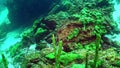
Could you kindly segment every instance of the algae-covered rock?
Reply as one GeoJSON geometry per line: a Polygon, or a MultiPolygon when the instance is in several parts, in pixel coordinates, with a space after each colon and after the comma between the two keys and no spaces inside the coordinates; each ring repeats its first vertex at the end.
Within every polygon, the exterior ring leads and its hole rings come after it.
{"type": "Polygon", "coordinates": [[[85,64],[73,64],[71,68],[85,68],[85,64]]]}
{"type": "Polygon", "coordinates": [[[42,28],[38,28],[35,34],[35,36],[41,35],[48,30],[42,28]]]}
{"type": "Polygon", "coordinates": [[[28,54],[24,57],[24,59],[21,64],[21,67],[25,68],[28,67],[32,67],[32,64],[37,64],[39,62],[40,58],[40,53],[38,52],[33,52],[32,54],[32,52],[28,54]]]}
{"type": "MultiPolygon", "coordinates": [[[[59,61],[65,65],[67,65],[67,64],[72,62],[78,59],[82,59],[83,57],[81,55],[73,53],[68,53],[62,52],[60,56],[59,61]]],[[[53,59],[55,59],[55,54],[53,53],[49,53],[51,54],[46,55],[46,58],[53,59]]]]}

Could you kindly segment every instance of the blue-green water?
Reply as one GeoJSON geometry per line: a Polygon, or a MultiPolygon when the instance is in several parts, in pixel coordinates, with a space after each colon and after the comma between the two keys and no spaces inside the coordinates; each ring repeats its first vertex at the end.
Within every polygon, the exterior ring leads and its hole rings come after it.
{"type": "MultiPolygon", "coordinates": [[[[116,28],[120,29],[120,13],[119,15],[120,9],[120,4],[116,2],[116,0],[113,1],[114,5],[114,13],[113,11],[112,16],[114,20],[117,24],[118,26],[116,28]]],[[[120,34],[118,34],[108,35],[110,34],[106,35],[108,37],[114,41],[115,41],[119,42],[120,38],[120,34]]]]}

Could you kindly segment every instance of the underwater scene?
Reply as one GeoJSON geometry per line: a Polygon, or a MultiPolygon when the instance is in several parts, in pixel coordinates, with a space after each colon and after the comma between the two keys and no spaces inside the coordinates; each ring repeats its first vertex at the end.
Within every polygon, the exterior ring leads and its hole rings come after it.
{"type": "Polygon", "coordinates": [[[0,68],[120,68],[120,0],[0,0],[0,68]]]}

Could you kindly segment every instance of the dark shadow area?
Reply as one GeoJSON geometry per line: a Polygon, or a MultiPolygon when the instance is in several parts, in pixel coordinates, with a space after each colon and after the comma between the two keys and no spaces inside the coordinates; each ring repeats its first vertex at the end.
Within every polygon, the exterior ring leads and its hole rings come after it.
{"type": "Polygon", "coordinates": [[[9,18],[12,24],[12,27],[17,28],[15,27],[26,26],[24,27],[31,25],[35,19],[36,19],[41,16],[45,16],[50,10],[50,8],[55,2],[55,0],[28,0],[30,1],[22,0],[9,0],[6,5],[8,7],[9,11],[9,18]]]}

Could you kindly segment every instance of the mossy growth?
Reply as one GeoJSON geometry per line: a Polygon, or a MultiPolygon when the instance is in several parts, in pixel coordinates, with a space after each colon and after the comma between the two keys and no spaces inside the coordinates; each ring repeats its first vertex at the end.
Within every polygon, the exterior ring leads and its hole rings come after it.
{"type": "MultiPolygon", "coordinates": [[[[79,22],[83,24],[83,30],[85,30],[89,24],[91,26],[94,28],[94,32],[98,33],[102,35],[103,34],[107,33],[106,26],[104,25],[105,23],[105,15],[104,17],[103,12],[99,11],[101,10],[95,9],[83,8],[80,12],[80,13],[73,14],[72,16],[77,19],[78,19],[79,22]]],[[[94,33],[94,34],[95,34],[96,33],[94,33]]]]}
{"type": "Polygon", "coordinates": [[[78,49],[83,49],[84,48],[82,44],[80,43],[74,43],[75,48],[77,49],[80,48],[78,49]]]}
{"type": "Polygon", "coordinates": [[[78,54],[72,53],[67,53],[62,50],[62,42],[60,42],[62,41],[58,42],[58,48],[57,50],[56,41],[54,35],[52,37],[52,43],[54,47],[54,52],[47,54],[45,57],[49,59],[55,59],[55,68],[59,68],[60,66],[60,62],[64,64],[65,65],[66,65],[71,62],[77,59],[83,58],[82,57],[82,56],[78,54]]]}
{"type": "Polygon", "coordinates": [[[91,23],[95,24],[99,24],[103,23],[104,19],[104,17],[101,11],[96,9],[92,10],[94,9],[83,8],[80,13],[77,13],[72,15],[73,17],[79,19],[77,20],[83,23],[83,24],[87,24],[91,23]]]}
{"type": "MultiPolygon", "coordinates": [[[[82,59],[83,57],[81,55],[73,53],[67,53],[63,51],[62,51],[59,58],[59,61],[65,65],[66,65],[71,62],[77,59],[82,59]]],[[[55,53],[51,53],[47,55],[44,57],[51,59],[55,59],[55,53]]]]}
{"type": "Polygon", "coordinates": [[[80,14],[80,18],[79,19],[82,23],[86,24],[90,23],[99,24],[103,23],[104,19],[102,12],[96,9],[97,10],[91,10],[87,8],[85,8],[81,10],[80,14]]]}
{"type": "Polygon", "coordinates": [[[40,52],[31,52],[33,53],[29,53],[25,55],[24,59],[22,59],[22,62],[20,66],[22,67],[20,68],[28,68],[29,64],[34,62],[35,60],[39,61],[40,56],[40,52]]]}
{"type": "MultiPolygon", "coordinates": [[[[92,51],[90,50],[95,50],[96,48],[95,42],[91,42],[91,43],[85,45],[84,48],[87,50],[92,51]]],[[[101,47],[100,43],[99,46],[98,44],[99,48],[101,47]]]]}
{"type": "MultiPolygon", "coordinates": [[[[45,57],[49,59],[55,59],[55,52],[54,52],[47,54],[45,57]]],[[[62,55],[66,53],[67,52],[62,51],[60,55],[62,55]]]]}
{"type": "Polygon", "coordinates": [[[74,64],[73,63],[72,68],[85,68],[85,64],[74,64]]]}
{"type": "Polygon", "coordinates": [[[95,47],[96,45],[95,53],[94,64],[94,68],[98,68],[98,60],[99,56],[98,55],[100,42],[101,42],[101,35],[100,34],[96,34],[97,39],[96,37],[95,47]]]}
{"type": "Polygon", "coordinates": [[[35,34],[35,36],[39,35],[47,31],[47,30],[42,28],[38,28],[35,34]]]}
{"type": "Polygon", "coordinates": [[[96,25],[94,28],[94,33],[96,34],[97,33],[101,35],[107,33],[107,29],[106,31],[105,26],[100,25],[96,25]]]}
{"type": "Polygon", "coordinates": [[[10,54],[12,57],[15,56],[16,53],[19,53],[19,50],[21,46],[21,43],[16,43],[15,45],[10,47],[9,50],[10,54]]]}
{"type": "Polygon", "coordinates": [[[84,47],[85,49],[90,51],[91,50],[95,50],[96,48],[95,43],[93,42],[89,44],[86,44],[84,47]]]}
{"type": "Polygon", "coordinates": [[[68,40],[74,39],[73,38],[78,36],[79,32],[79,28],[74,28],[72,31],[72,33],[71,31],[67,37],[68,40]]]}
{"type": "Polygon", "coordinates": [[[93,68],[99,68],[101,65],[102,67],[102,65],[104,61],[105,60],[98,59],[96,63],[96,67],[93,65],[95,65],[94,62],[95,64],[94,60],[90,60],[89,63],[90,67],[93,68]]]}
{"type": "Polygon", "coordinates": [[[56,44],[57,46],[56,41],[54,34],[52,36],[52,42],[54,49],[55,62],[55,68],[60,68],[60,57],[62,50],[62,41],[59,41],[58,44],[58,50],[56,46],[56,44]]]}
{"type": "Polygon", "coordinates": [[[1,54],[2,60],[0,62],[1,65],[1,62],[4,68],[8,68],[8,62],[5,56],[3,55],[5,54],[1,54]]]}
{"type": "Polygon", "coordinates": [[[64,64],[65,65],[66,65],[71,62],[77,59],[81,59],[82,57],[78,54],[70,53],[66,53],[68,54],[62,55],[60,57],[60,62],[64,64]]]}
{"type": "Polygon", "coordinates": [[[120,60],[116,62],[116,66],[119,66],[120,68],[120,60]]]}

